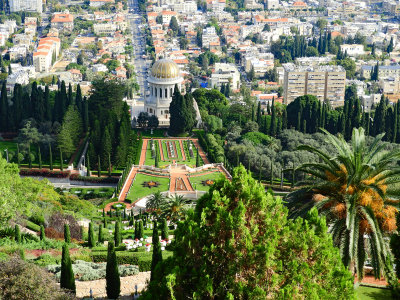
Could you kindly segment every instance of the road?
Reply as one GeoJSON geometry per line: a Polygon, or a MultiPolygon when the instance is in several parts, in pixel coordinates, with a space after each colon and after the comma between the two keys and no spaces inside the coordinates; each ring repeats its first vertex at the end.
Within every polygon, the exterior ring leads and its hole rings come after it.
{"type": "Polygon", "coordinates": [[[143,57],[146,53],[146,43],[144,35],[144,24],[142,24],[142,20],[143,12],[140,11],[138,5],[138,0],[129,0],[129,6],[130,12],[129,17],[129,21],[131,25],[132,37],[132,44],[134,48],[134,58],[133,62],[135,67],[135,71],[137,75],[137,81],[140,87],[140,100],[144,100],[143,96],[147,89],[147,75],[149,64],[143,57]]]}

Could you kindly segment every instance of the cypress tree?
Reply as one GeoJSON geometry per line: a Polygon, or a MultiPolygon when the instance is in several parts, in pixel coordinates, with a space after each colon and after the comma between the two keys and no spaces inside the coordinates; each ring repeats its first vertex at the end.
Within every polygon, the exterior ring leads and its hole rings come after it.
{"type": "Polygon", "coordinates": [[[257,125],[258,123],[260,127],[261,125],[261,102],[258,102],[257,111],[257,121],[256,119],[257,125]]]}
{"type": "Polygon", "coordinates": [[[151,271],[151,277],[150,281],[152,281],[156,278],[154,272],[156,267],[159,262],[162,262],[162,256],[161,245],[159,239],[158,231],[157,227],[157,223],[158,222],[154,221],[153,233],[152,238],[153,250],[152,254],[151,271]]]}
{"type": "Polygon", "coordinates": [[[60,153],[60,170],[63,171],[63,160],[62,149],[61,148],[59,149],[60,153]]]}
{"type": "Polygon", "coordinates": [[[9,108],[7,96],[6,82],[4,81],[2,86],[0,98],[0,131],[3,132],[8,130],[8,121],[7,123],[8,117],[8,113],[9,108]]]}
{"type": "Polygon", "coordinates": [[[198,147],[196,150],[196,167],[200,167],[201,165],[200,157],[198,147]]]}
{"type": "Polygon", "coordinates": [[[20,229],[18,224],[15,225],[14,234],[14,238],[15,240],[18,244],[21,243],[21,234],[20,229]]]}
{"type": "Polygon", "coordinates": [[[138,238],[140,239],[144,237],[144,230],[143,221],[141,220],[139,220],[138,231],[138,238]]]}
{"type": "Polygon", "coordinates": [[[88,101],[85,96],[83,102],[83,124],[84,132],[87,132],[88,130],[89,123],[88,108],[88,101]]]}
{"type": "Polygon", "coordinates": [[[99,225],[98,240],[99,243],[102,244],[104,243],[104,240],[102,227],[103,226],[99,225]]]}
{"type": "Polygon", "coordinates": [[[17,142],[17,159],[18,169],[20,166],[20,156],[19,145],[17,142]]]}
{"type": "Polygon", "coordinates": [[[70,257],[69,252],[68,244],[64,244],[62,250],[61,272],[60,285],[61,288],[67,289],[73,292],[73,293],[77,293],[76,292],[75,280],[70,257]]]}
{"type": "MultiPolygon", "coordinates": [[[[158,168],[159,166],[159,162],[158,153],[156,149],[155,158],[155,167],[158,168]]],[[[157,150],[157,145],[156,148],[157,150]]]]}
{"type": "Polygon", "coordinates": [[[271,159],[270,166],[270,184],[272,187],[273,183],[273,163],[271,159]]]}
{"type": "Polygon", "coordinates": [[[72,87],[71,83],[69,83],[68,90],[68,96],[66,106],[67,109],[73,102],[73,98],[72,87]]]}
{"type": "Polygon", "coordinates": [[[101,177],[101,165],[100,156],[98,156],[98,177],[101,177]]]}
{"type": "Polygon", "coordinates": [[[303,120],[303,132],[306,133],[307,133],[307,121],[305,120],[303,120]]]}
{"type": "Polygon", "coordinates": [[[69,244],[71,242],[70,229],[68,224],[64,224],[64,237],[65,243],[69,244]]]}
{"type": "Polygon", "coordinates": [[[164,240],[168,239],[169,235],[169,232],[167,224],[167,220],[164,218],[162,219],[161,230],[161,239],[164,240]]]}
{"type": "Polygon", "coordinates": [[[120,293],[120,278],[117,261],[114,244],[111,240],[108,244],[108,251],[106,269],[106,287],[107,297],[110,299],[116,299],[119,297],[120,293]]]}
{"type": "Polygon", "coordinates": [[[297,115],[297,123],[296,130],[301,131],[301,112],[299,111],[297,115]]]}
{"type": "Polygon", "coordinates": [[[103,208],[102,213],[103,219],[105,216],[105,209],[103,208]]]}
{"type": "Polygon", "coordinates": [[[42,169],[42,164],[41,153],[41,149],[39,144],[38,147],[38,155],[39,165],[39,169],[42,169]]]}
{"type": "Polygon", "coordinates": [[[51,143],[49,143],[49,156],[50,166],[50,170],[53,170],[53,165],[52,150],[51,143]]]}
{"type": "Polygon", "coordinates": [[[88,238],[88,246],[91,248],[95,246],[95,239],[94,234],[93,223],[91,222],[89,223],[88,238]]]}
{"type": "Polygon", "coordinates": [[[32,162],[31,151],[30,144],[28,144],[28,155],[29,169],[33,168],[32,167],[32,162]]]}
{"type": "Polygon", "coordinates": [[[87,175],[87,176],[91,176],[90,171],[90,159],[89,157],[91,156],[87,155],[86,158],[87,175]]]}
{"type": "Polygon", "coordinates": [[[103,224],[104,228],[107,228],[107,220],[105,216],[103,219],[103,224]]]}
{"type": "Polygon", "coordinates": [[[81,90],[80,84],[78,84],[77,87],[75,100],[75,104],[78,109],[78,110],[81,114],[82,118],[83,121],[84,117],[82,107],[82,102],[83,102],[81,90]]]}
{"type": "Polygon", "coordinates": [[[277,124],[276,123],[276,111],[274,101],[275,101],[273,96],[272,103],[271,121],[270,130],[270,136],[275,136],[276,134],[276,128],[277,124]]]}
{"type": "Polygon", "coordinates": [[[283,131],[285,129],[287,129],[287,113],[286,109],[283,110],[282,121],[282,127],[283,131]]]}
{"type": "Polygon", "coordinates": [[[254,105],[252,105],[251,120],[254,121],[255,120],[255,116],[254,105]]]}
{"type": "Polygon", "coordinates": [[[44,93],[44,109],[45,107],[44,119],[47,121],[51,121],[52,119],[51,105],[50,100],[50,96],[49,87],[46,85],[44,93]]]}
{"type": "Polygon", "coordinates": [[[43,225],[41,225],[40,228],[40,240],[43,241],[45,240],[45,230],[43,225]]]}
{"type": "Polygon", "coordinates": [[[115,223],[114,238],[114,242],[116,247],[118,247],[120,245],[121,241],[120,224],[118,220],[115,223]]]}
{"type": "Polygon", "coordinates": [[[134,238],[137,239],[138,239],[138,221],[136,221],[135,224],[134,238]]]}
{"type": "Polygon", "coordinates": [[[111,177],[112,168],[111,159],[111,155],[112,154],[108,153],[108,176],[111,177]]]}

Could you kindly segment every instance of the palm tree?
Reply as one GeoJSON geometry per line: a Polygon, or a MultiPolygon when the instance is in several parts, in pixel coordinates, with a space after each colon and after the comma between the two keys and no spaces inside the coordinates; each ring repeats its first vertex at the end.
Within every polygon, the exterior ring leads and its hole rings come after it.
{"type": "Polygon", "coordinates": [[[163,207],[166,203],[166,199],[165,198],[161,193],[160,191],[157,191],[147,200],[146,205],[146,209],[154,211],[158,214],[159,213],[160,213],[163,207]]]}
{"type": "Polygon", "coordinates": [[[291,194],[288,200],[302,194],[304,201],[293,201],[296,207],[297,214],[308,210],[313,206],[317,207],[321,214],[326,216],[333,239],[334,244],[339,247],[343,262],[361,280],[363,276],[363,267],[368,255],[374,270],[374,275],[378,278],[383,272],[390,283],[393,279],[393,273],[391,265],[391,254],[387,239],[388,234],[396,230],[396,215],[398,211],[399,200],[390,198],[390,188],[400,181],[400,168],[393,164],[400,159],[400,150],[385,151],[385,145],[382,141],[383,134],[376,136],[369,146],[366,142],[366,137],[363,128],[353,130],[350,146],[341,136],[337,137],[323,130],[327,136],[327,142],[331,143],[337,151],[337,155],[328,154],[310,146],[302,145],[297,149],[309,151],[319,157],[320,163],[306,163],[300,166],[298,170],[305,172],[313,182],[306,188],[291,194]]]}
{"type": "Polygon", "coordinates": [[[185,200],[183,196],[174,194],[176,195],[171,198],[169,198],[165,206],[164,206],[162,215],[172,221],[175,222],[179,221],[184,215],[185,214],[186,206],[190,201],[185,200]]]}

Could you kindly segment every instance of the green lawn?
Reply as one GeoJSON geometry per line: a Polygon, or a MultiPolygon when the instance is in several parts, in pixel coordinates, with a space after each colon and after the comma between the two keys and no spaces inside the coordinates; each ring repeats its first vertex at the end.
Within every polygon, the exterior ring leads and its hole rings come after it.
{"type": "MultiPolygon", "coordinates": [[[[155,159],[153,158],[152,157],[150,142],[149,141],[148,146],[146,152],[146,154],[145,165],[152,166],[156,165],[155,164],[155,159]]],[[[159,167],[161,167],[169,165],[172,163],[172,160],[168,160],[162,161],[160,157],[159,163],[159,167]]]]}
{"type": "Polygon", "coordinates": [[[169,178],[167,177],[156,177],[149,175],[141,174],[137,174],[127,197],[127,199],[128,199],[132,201],[137,201],[136,200],[148,195],[152,194],[158,190],[162,192],[164,191],[168,191],[169,189],[169,178]],[[142,183],[146,181],[155,181],[160,183],[161,184],[157,187],[152,188],[144,187],[143,187],[142,183]]]}
{"type": "Polygon", "coordinates": [[[375,288],[363,286],[359,286],[355,291],[356,291],[356,298],[360,300],[387,300],[392,299],[390,290],[389,289],[385,289],[375,288]]]}
{"type": "Polygon", "coordinates": [[[196,190],[203,191],[207,191],[209,190],[209,186],[204,186],[202,183],[202,181],[207,180],[209,179],[214,181],[222,176],[224,176],[219,172],[215,172],[210,174],[197,176],[191,177],[189,177],[189,179],[191,183],[193,188],[195,189],[195,184],[196,186],[196,190]]]}
{"type": "Polygon", "coordinates": [[[167,130],[163,129],[157,129],[153,130],[153,134],[151,134],[151,130],[149,128],[148,130],[144,130],[140,131],[143,137],[146,138],[152,138],[150,137],[157,138],[163,138],[165,137],[164,132],[167,130]]]}

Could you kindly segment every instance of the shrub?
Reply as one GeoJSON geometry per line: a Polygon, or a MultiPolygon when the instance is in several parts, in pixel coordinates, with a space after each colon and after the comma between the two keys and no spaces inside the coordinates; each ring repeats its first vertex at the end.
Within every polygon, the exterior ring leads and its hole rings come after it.
{"type": "Polygon", "coordinates": [[[120,277],[119,273],[117,260],[113,242],[111,241],[108,245],[108,249],[106,269],[106,287],[107,297],[112,299],[116,299],[119,297],[120,293],[120,277]]]}
{"type": "Polygon", "coordinates": [[[39,176],[43,177],[62,178],[66,178],[70,175],[70,171],[59,171],[44,169],[20,169],[20,175],[23,176],[39,176]]]}
{"type": "Polygon", "coordinates": [[[74,239],[80,240],[81,238],[81,227],[73,216],[69,214],[64,214],[60,212],[56,212],[51,215],[51,216],[49,220],[49,227],[51,227],[61,233],[65,231],[64,225],[68,223],[71,238],[74,239]]]}
{"type": "Polygon", "coordinates": [[[97,183],[118,183],[119,179],[120,178],[114,177],[95,177],[85,176],[81,176],[78,174],[71,174],[70,179],[71,180],[88,182],[97,183]]]}
{"type": "MultiPolygon", "coordinates": [[[[45,220],[43,215],[40,215],[36,213],[37,214],[35,214],[30,217],[29,216],[29,221],[30,221],[39,226],[45,224],[45,220]]],[[[37,231],[39,231],[38,229],[37,231]]]]}
{"type": "Polygon", "coordinates": [[[34,264],[43,267],[60,263],[60,259],[52,256],[52,255],[45,253],[47,254],[42,254],[42,255],[33,260],[34,264]]]}
{"type": "Polygon", "coordinates": [[[26,228],[27,228],[33,231],[38,232],[40,231],[40,226],[30,221],[26,221],[26,226],[25,224],[26,228]]]}
{"type": "Polygon", "coordinates": [[[51,227],[47,227],[46,229],[45,227],[45,236],[51,239],[64,239],[64,234],[51,227]]]}
{"type": "Polygon", "coordinates": [[[8,260],[0,262],[0,298],[5,299],[39,299],[43,300],[64,299],[73,299],[73,296],[67,294],[59,288],[51,275],[41,268],[32,264],[22,260],[18,257],[15,256],[8,260]]]}

